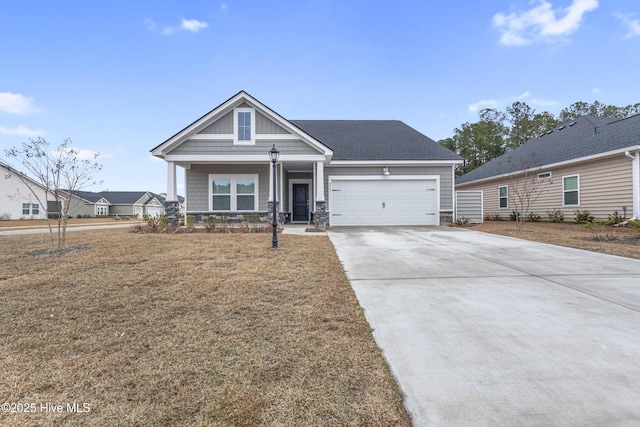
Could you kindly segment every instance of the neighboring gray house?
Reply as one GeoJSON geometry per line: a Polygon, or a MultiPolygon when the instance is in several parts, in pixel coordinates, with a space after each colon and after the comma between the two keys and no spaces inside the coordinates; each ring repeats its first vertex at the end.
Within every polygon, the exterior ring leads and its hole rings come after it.
{"type": "Polygon", "coordinates": [[[152,216],[159,216],[165,213],[164,206],[165,198],[152,192],[140,191],[104,191],[100,192],[76,191],[72,199],[69,214],[72,216],[116,216],[114,215],[141,217],[145,215],[152,216]]]}
{"type": "Polygon", "coordinates": [[[529,184],[538,183],[536,199],[528,210],[545,216],[546,211],[560,209],[566,218],[574,218],[577,210],[587,210],[598,219],[606,219],[615,211],[629,218],[637,219],[640,213],[640,115],[623,119],[589,116],[584,116],[564,124],[545,134],[531,140],[513,150],[462,176],[456,180],[456,190],[473,191],[481,190],[483,194],[483,208],[485,215],[499,214],[506,219],[513,210],[514,195],[522,188],[525,173],[530,178],[529,184]]]}
{"type": "Polygon", "coordinates": [[[457,155],[400,121],[382,120],[288,120],[245,92],[241,91],[153,149],[151,154],[165,160],[168,165],[167,209],[169,217],[176,199],[176,165],[185,168],[186,212],[200,222],[211,215],[240,216],[257,213],[266,219],[273,196],[272,183],[276,178],[276,198],[280,212],[293,222],[308,223],[313,214],[334,226],[347,225],[436,225],[452,215],[454,166],[462,161],[457,155]],[[272,177],[272,169],[268,153],[273,144],[280,150],[276,176],[272,177]]]}

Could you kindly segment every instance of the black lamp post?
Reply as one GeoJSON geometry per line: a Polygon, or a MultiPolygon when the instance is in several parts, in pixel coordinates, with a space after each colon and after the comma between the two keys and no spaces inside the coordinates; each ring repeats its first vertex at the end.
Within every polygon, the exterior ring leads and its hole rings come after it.
{"type": "Polygon", "coordinates": [[[272,248],[278,248],[277,227],[278,229],[276,194],[277,190],[276,181],[276,164],[279,156],[279,152],[274,143],[269,153],[270,159],[272,164],[273,174],[273,212],[272,227],[273,231],[272,244],[272,248]]]}

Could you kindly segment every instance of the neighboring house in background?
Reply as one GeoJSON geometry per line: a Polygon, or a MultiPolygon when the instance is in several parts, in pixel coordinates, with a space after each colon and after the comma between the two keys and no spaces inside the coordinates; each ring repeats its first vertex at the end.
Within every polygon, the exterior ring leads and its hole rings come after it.
{"type": "Polygon", "coordinates": [[[45,219],[47,214],[46,207],[46,203],[54,198],[51,193],[47,194],[45,188],[40,184],[4,163],[0,161],[0,219],[45,219]],[[35,191],[36,195],[34,195],[31,189],[35,191]],[[23,180],[27,180],[28,186],[23,180]]]}
{"type": "Polygon", "coordinates": [[[168,162],[167,214],[175,221],[176,181],[176,165],[185,168],[186,213],[195,216],[198,222],[204,221],[210,216],[242,217],[246,215],[259,215],[266,221],[273,198],[273,180],[277,181],[275,195],[279,211],[292,221],[304,223],[311,221],[312,215],[331,225],[438,225],[441,218],[450,218],[452,214],[454,166],[462,161],[456,154],[400,121],[384,120],[288,120],[242,90],[153,149],[152,154],[168,162]],[[268,152],[274,144],[280,151],[276,174],[274,178],[268,152]]]}
{"type": "Polygon", "coordinates": [[[165,199],[160,195],[151,192],[139,191],[104,191],[100,192],[76,191],[72,200],[70,210],[70,216],[116,216],[114,215],[142,217],[146,215],[151,216],[159,216],[165,214],[164,205],[165,199]]]}
{"type": "Polygon", "coordinates": [[[575,218],[575,211],[589,211],[598,219],[606,219],[615,211],[629,218],[637,219],[640,213],[640,115],[623,119],[583,116],[529,141],[513,150],[462,176],[456,180],[456,190],[482,190],[484,215],[499,214],[506,219],[513,210],[513,197],[522,181],[524,170],[532,178],[531,183],[540,182],[538,198],[531,205],[529,210],[545,217],[548,210],[560,209],[566,218],[575,218]]]}

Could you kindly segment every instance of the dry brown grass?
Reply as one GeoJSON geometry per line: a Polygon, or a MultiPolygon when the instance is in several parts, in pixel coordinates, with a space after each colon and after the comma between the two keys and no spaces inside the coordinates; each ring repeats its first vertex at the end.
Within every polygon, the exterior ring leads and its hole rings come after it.
{"type": "Polygon", "coordinates": [[[486,221],[481,224],[474,225],[472,229],[474,230],[520,238],[535,241],[625,257],[640,259],[640,233],[628,227],[596,226],[587,227],[579,224],[567,222],[563,223],[541,222],[527,222],[523,231],[516,231],[516,222],[508,221],[486,221]]]}
{"type": "Polygon", "coordinates": [[[1,350],[0,402],[36,403],[36,413],[0,414],[0,425],[169,426],[338,425],[410,425],[402,400],[331,244],[327,237],[280,236],[280,250],[270,250],[270,239],[263,234],[134,234],[122,229],[69,233],[68,244],[89,250],[56,258],[31,256],[32,251],[48,247],[48,235],[0,237],[0,299],[0,346],[1,350]],[[89,413],[67,412],[65,404],[76,402],[89,404],[89,413]],[[45,413],[41,406],[47,403],[65,406],[62,414],[45,413]]]}

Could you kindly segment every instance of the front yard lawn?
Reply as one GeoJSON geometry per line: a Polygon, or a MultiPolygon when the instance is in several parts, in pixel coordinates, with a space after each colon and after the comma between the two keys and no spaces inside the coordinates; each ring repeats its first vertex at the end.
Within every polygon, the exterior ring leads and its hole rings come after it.
{"type": "Polygon", "coordinates": [[[269,234],[132,234],[126,228],[68,233],[68,245],[87,249],[58,258],[32,256],[36,250],[48,248],[48,235],[0,237],[0,297],[3,305],[0,314],[0,403],[10,403],[17,413],[0,412],[0,425],[165,426],[343,425],[410,425],[402,400],[328,238],[280,235],[280,250],[271,250],[269,234]]]}

